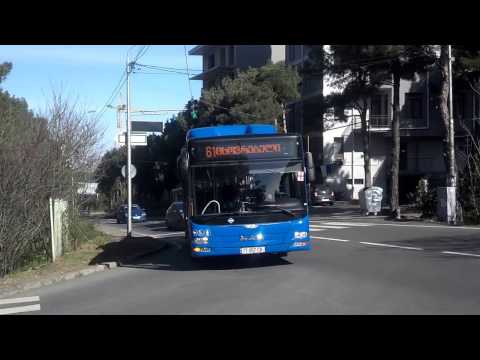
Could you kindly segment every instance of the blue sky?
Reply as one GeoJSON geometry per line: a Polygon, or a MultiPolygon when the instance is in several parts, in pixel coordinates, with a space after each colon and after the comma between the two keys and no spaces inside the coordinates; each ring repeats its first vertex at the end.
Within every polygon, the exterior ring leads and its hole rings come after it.
{"type": "MultiPolygon", "coordinates": [[[[24,97],[34,112],[41,112],[50,100],[52,91],[61,91],[73,100],[78,100],[79,105],[87,111],[100,110],[112,93],[125,68],[126,54],[132,45],[1,45],[0,50],[0,62],[8,61],[13,63],[13,70],[0,86],[17,97],[24,97]]],[[[131,106],[135,109],[150,110],[183,108],[190,97],[190,93],[186,75],[165,72],[161,74],[133,74],[131,82],[131,106]]],[[[184,45],[152,45],[139,62],[144,64],[185,69],[184,45]]],[[[113,147],[116,130],[116,110],[108,109],[100,120],[100,124],[105,130],[104,145],[108,148],[113,147]]],[[[202,67],[200,56],[188,56],[189,69],[198,70],[202,67]]],[[[135,117],[134,120],[167,120],[173,113],[156,116],[135,117]]],[[[194,98],[200,95],[201,81],[190,81],[194,98]]],[[[113,106],[125,102],[125,86],[113,102],[113,106]]],[[[135,55],[140,49],[140,45],[130,49],[130,54],[135,55]]],[[[191,49],[193,45],[187,45],[187,50],[191,49]]]]}

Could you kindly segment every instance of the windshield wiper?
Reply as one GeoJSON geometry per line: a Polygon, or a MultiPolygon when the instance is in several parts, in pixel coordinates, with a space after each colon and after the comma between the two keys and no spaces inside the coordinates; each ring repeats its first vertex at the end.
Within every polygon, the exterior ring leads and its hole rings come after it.
{"type": "Polygon", "coordinates": [[[271,208],[279,210],[288,215],[293,216],[291,217],[296,217],[296,215],[291,211],[287,209],[281,207],[277,205],[265,205],[259,208],[267,208],[265,209],[271,208]]]}

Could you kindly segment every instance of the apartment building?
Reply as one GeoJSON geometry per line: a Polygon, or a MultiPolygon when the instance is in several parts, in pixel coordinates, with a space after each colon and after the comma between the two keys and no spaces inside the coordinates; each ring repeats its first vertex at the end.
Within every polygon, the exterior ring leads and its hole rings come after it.
{"type": "MultiPolygon", "coordinates": [[[[438,98],[436,92],[439,87],[439,73],[435,71],[418,75],[414,81],[402,80],[400,88],[400,133],[401,137],[400,152],[399,187],[400,203],[407,203],[411,201],[410,194],[413,194],[420,178],[427,177],[432,186],[444,186],[446,170],[444,159],[445,150],[444,136],[445,132],[438,108],[438,98]]],[[[327,128],[332,128],[324,132],[324,155],[326,180],[343,199],[358,199],[358,191],[364,187],[364,170],[362,146],[358,114],[349,109],[348,121],[343,127],[336,121],[327,121],[327,128]]],[[[379,93],[371,99],[367,119],[369,130],[371,154],[371,167],[372,185],[383,187],[385,203],[387,202],[390,188],[390,176],[392,144],[391,132],[393,93],[392,87],[384,86],[379,93]]],[[[464,158],[462,154],[468,144],[467,132],[462,123],[473,133],[478,133],[480,117],[480,97],[468,88],[459,86],[454,89],[454,114],[458,168],[462,170],[464,158]]]]}
{"type": "MultiPolygon", "coordinates": [[[[402,80],[400,86],[400,115],[401,141],[399,187],[401,203],[409,203],[409,195],[414,192],[420,177],[428,177],[432,185],[443,185],[445,180],[444,145],[444,128],[438,109],[439,71],[432,72],[417,75],[413,81],[402,80]]],[[[320,135],[323,140],[323,149],[314,149],[318,156],[322,156],[323,164],[321,174],[325,182],[331,186],[339,199],[358,199],[358,193],[364,186],[365,177],[359,114],[351,109],[345,111],[347,121],[325,116],[324,131],[321,135],[314,131],[304,132],[304,124],[321,115],[318,110],[321,99],[321,90],[326,97],[331,91],[328,78],[321,79],[302,79],[302,99],[289,107],[289,130],[305,133],[308,137],[311,152],[320,135]]],[[[393,94],[393,86],[383,86],[377,95],[370,99],[367,120],[369,128],[372,184],[383,188],[385,204],[389,200],[392,139],[391,131],[393,94]]],[[[474,133],[480,133],[480,96],[466,86],[457,85],[454,89],[454,117],[456,124],[457,164],[462,168],[462,151],[467,146],[466,133],[461,123],[474,133]]],[[[312,46],[302,45],[286,45],[286,62],[300,68],[312,46]]]]}
{"type": "MultiPolygon", "coordinates": [[[[315,125],[322,121],[324,116],[322,110],[322,96],[330,91],[327,80],[320,74],[310,74],[309,76],[304,75],[300,84],[300,89],[301,98],[297,101],[291,103],[287,105],[287,127],[289,132],[295,132],[305,135],[305,142],[306,146],[313,156],[316,169],[316,174],[317,178],[322,176],[322,171],[321,167],[323,152],[322,143],[323,133],[315,125]]],[[[318,47],[325,47],[325,45],[286,45],[285,52],[286,64],[296,67],[300,74],[305,62],[308,58],[311,51],[318,47]]]]}
{"type": "Polygon", "coordinates": [[[203,80],[203,88],[208,88],[216,83],[216,81],[227,75],[232,75],[236,69],[244,70],[250,67],[260,67],[270,62],[275,63],[281,61],[285,61],[285,45],[199,45],[189,50],[189,55],[195,55],[202,56],[203,62],[202,72],[190,79],[195,80],[203,80]]]}

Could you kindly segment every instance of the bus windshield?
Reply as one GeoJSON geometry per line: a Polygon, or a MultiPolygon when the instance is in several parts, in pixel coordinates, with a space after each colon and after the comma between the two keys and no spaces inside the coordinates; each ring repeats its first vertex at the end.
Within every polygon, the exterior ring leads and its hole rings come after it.
{"type": "Polygon", "coordinates": [[[305,211],[305,175],[301,161],[285,161],[251,162],[238,162],[227,165],[212,164],[199,167],[192,167],[192,176],[194,208],[194,216],[206,216],[234,214],[234,215],[263,213],[268,212],[284,212],[292,214],[297,210],[305,211]]]}

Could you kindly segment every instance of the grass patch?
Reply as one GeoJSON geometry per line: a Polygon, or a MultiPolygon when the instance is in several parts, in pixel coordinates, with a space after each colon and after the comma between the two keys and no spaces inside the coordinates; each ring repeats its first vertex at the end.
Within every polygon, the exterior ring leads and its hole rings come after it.
{"type": "Polygon", "coordinates": [[[92,259],[102,252],[101,246],[107,244],[111,239],[111,237],[95,229],[94,225],[86,221],[82,220],[82,224],[77,228],[78,234],[82,239],[77,239],[78,249],[67,252],[61,257],[57,258],[55,263],[51,263],[49,259],[45,256],[39,256],[31,260],[28,264],[9,274],[0,279],[0,290],[13,287],[22,283],[37,281],[86,268],[92,259]]]}

